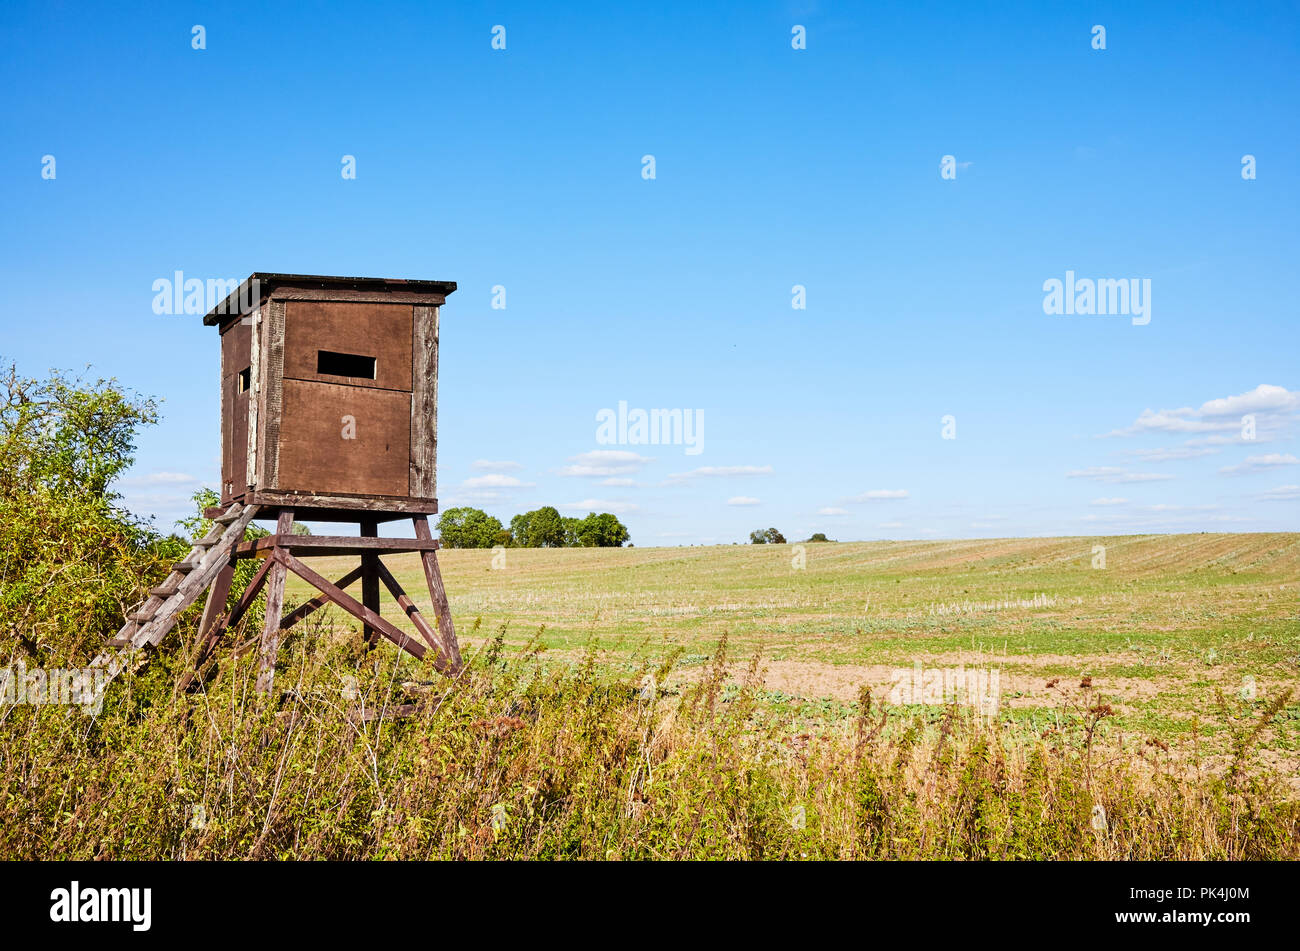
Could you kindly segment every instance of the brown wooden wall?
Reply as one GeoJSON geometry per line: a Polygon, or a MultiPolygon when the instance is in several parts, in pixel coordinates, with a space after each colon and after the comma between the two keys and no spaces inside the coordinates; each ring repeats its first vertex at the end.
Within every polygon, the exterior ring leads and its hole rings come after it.
{"type": "Polygon", "coordinates": [[[379,497],[395,500],[433,500],[436,490],[436,413],[438,341],[438,306],[381,301],[263,300],[259,313],[246,323],[235,321],[222,330],[222,441],[223,503],[245,496],[250,475],[256,491],[350,498],[379,497]],[[319,350],[374,358],[374,379],[319,372],[319,350]],[[250,390],[239,393],[238,372],[252,366],[250,390]]]}
{"type": "Polygon", "coordinates": [[[222,503],[227,505],[232,498],[243,495],[246,489],[246,478],[249,392],[239,392],[238,382],[241,371],[250,368],[251,325],[234,321],[221,331],[221,400],[222,484],[220,490],[222,503]]]}
{"type": "Polygon", "coordinates": [[[280,436],[279,488],[306,492],[407,497],[409,480],[410,393],[369,387],[285,379],[280,436]],[[343,438],[346,428],[355,438],[343,438]]]}
{"type": "Polygon", "coordinates": [[[381,304],[352,302],[288,301],[285,306],[284,378],[368,386],[410,392],[412,376],[412,306],[408,304],[381,304]],[[363,383],[344,377],[321,374],[316,371],[319,350],[366,355],[376,358],[376,378],[363,383]]]}

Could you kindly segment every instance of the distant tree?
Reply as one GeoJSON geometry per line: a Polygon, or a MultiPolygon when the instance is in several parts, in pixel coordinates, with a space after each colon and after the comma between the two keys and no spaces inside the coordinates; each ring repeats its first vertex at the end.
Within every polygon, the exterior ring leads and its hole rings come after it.
{"type": "Polygon", "coordinates": [[[517,545],[524,547],[563,547],[565,543],[565,527],[563,518],[555,508],[550,506],[544,506],[538,509],[514,517],[511,522],[511,532],[517,545]]]}
{"type": "Polygon", "coordinates": [[[496,542],[497,534],[502,531],[502,525],[499,520],[478,509],[470,507],[458,507],[449,509],[440,516],[438,523],[442,546],[449,548],[491,548],[496,542]]]}
{"type": "Polygon", "coordinates": [[[815,533],[806,540],[809,542],[828,542],[829,540],[825,534],[820,532],[815,533]]]}
{"type": "Polygon", "coordinates": [[[502,528],[496,532],[493,541],[494,546],[507,547],[511,547],[514,543],[512,535],[509,529],[502,528]]]}
{"type": "Polygon", "coordinates": [[[532,513],[516,514],[511,520],[509,530],[511,537],[511,545],[521,547],[528,547],[528,540],[529,524],[532,513]]]}
{"type": "Polygon", "coordinates": [[[776,528],[770,528],[766,530],[765,534],[767,542],[773,544],[786,544],[786,539],[776,528]]]}
{"type": "Polygon", "coordinates": [[[760,529],[750,532],[750,542],[753,544],[766,544],[768,541],[767,534],[765,530],[760,529]]]}
{"type": "Polygon", "coordinates": [[[564,530],[564,547],[577,547],[582,545],[579,535],[583,520],[575,517],[562,517],[562,522],[564,530]]]}
{"type": "Polygon", "coordinates": [[[597,513],[592,512],[580,521],[577,531],[578,544],[587,547],[620,547],[630,540],[630,532],[612,513],[597,513]]]}

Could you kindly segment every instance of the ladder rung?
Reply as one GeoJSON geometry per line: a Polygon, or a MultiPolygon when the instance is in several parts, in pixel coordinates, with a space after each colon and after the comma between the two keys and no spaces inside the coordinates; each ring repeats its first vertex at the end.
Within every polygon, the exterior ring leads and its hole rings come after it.
{"type": "Polygon", "coordinates": [[[178,586],[177,584],[164,582],[164,584],[159,586],[150,588],[147,592],[154,597],[166,598],[176,593],[178,586]]]}
{"type": "Polygon", "coordinates": [[[198,567],[197,564],[182,560],[174,565],[173,564],[172,571],[176,573],[187,573],[193,571],[198,567]]]}
{"type": "Polygon", "coordinates": [[[237,520],[239,516],[240,506],[236,505],[226,512],[213,519],[214,522],[221,525],[227,525],[237,520]]]}
{"type": "Polygon", "coordinates": [[[143,608],[128,615],[128,619],[140,623],[149,622],[154,616],[157,609],[143,608]]]}

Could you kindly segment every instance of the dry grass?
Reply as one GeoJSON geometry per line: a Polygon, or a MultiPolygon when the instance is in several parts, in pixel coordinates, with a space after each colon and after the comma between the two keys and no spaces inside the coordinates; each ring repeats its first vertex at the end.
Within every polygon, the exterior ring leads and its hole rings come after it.
{"type": "Polygon", "coordinates": [[[643,662],[627,677],[605,677],[591,651],[575,665],[546,665],[533,645],[509,651],[501,640],[488,643],[459,681],[427,683],[392,652],[365,653],[358,639],[317,627],[295,642],[280,677],[287,690],[271,704],[254,701],[252,665],[233,661],[200,697],[176,696],[166,663],[152,664],[119,691],[97,722],[53,708],[12,708],[0,723],[0,853],[9,858],[542,858],[643,858],[1236,859],[1300,857],[1300,811],[1249,758],[1250,747],[1271,729],[1265,716],[1242,735],[1237,767],[1217,774],[1171,770],[1159,743],[1140,759],[1100,756],[1091,741],[1110,716],[1100,704],[1031,739],[985,723],[954,706],[934,711],[883,707],[865,694],[847,718],[807,732],[794,712],[764,702],[759,665],[753,661],[738,685],[729,686],[725,645],[718,648],[698,682],[678,692],[661,689],[670,667],[643,662]],[[363,714],[414,698],[421,708],[412,718],[367,720],[363,714]]]}

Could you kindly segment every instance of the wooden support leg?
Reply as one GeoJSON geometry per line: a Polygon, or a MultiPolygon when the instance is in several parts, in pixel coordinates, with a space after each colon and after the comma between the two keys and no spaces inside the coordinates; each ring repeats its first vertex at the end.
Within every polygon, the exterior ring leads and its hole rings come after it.
{"type": "Polygon", "coordinates": [[[198,631],[198,640],[202,644],[215,624],[219,615],[224,612],[235,572],[235,563],[232,558],[221,570],[210,588],[198,631]]]}
{"type": "MultiPolygon", "coordinates": [[[[362,603],[367,609],[380,614],[380,581],[377,566],[379,562],[378,554],[361,554],[362,570],[362,603]]],[[[369,649],[373,649],[379,644],[380,632],[368,624],[363,626],[363,635],[369,649]]],[[[362,537],[377,537],[377,528],[378,524],[376,520],[362,520],[360,533],[362,537]]]]}
{"type": "Polygon", "coordinates": [[[218,614],[216,623],[200,641],[195,651],[194,670],[187,673],[180,683],[180,689],[187,691],[197,688],[196,674],[214,650],[217,643],[226,630],[238,624],[264,585],[273,562],[269,557],[254,575],[227,617],[218,614]]]}
{"type": "MultiPolygon", "coordinates": [[[[278,547],[273,550],[269,569],[264,629],[261,642],[259,674],[256,683],[257,692],[266,696],[272,690],[280,640],[280,629],[286,573],[283,549],[278,547]]],[[[293,510],[285,509],[280,512],[276,531],[277,535],[288,535],[292,533],[293,523],[293,510]]]]}
{"type": "Polygon", "coordinates": [[[378,566],[378,570],[380,577],[399,606],[412,622],[423,638],[437,651],[442,651],[437,632],[428,623],[420,612],[418,607],[405,592],[386,566],[381,561],[378,566]]]}
{"type": "MultiPolygon", "coordinates": [[[[285,631],[331,601],[324,595],[320,595],[306,602],[285,616],[281,623],[281,629],[285,631]]],[[[360,578],[364,570],[360,566],[353,569],[334,584],[341,590],[345,589],[359,578],[360,578]]]]}
{"type": "MultiPolygon", "coordinates": [[[[440,636],[440,651],[452,671],[458,672],[462,666],[462,661],[447,598],[436,557],[436,552],[429,550],[420,553],[440,636]]],[[[416,537],[422,540],[430,540],[432,537],[426,516],[418,515],[413,518],[416,537]]]]}
{"type": "Polygon", "coordinates": [[[235,571],[235,562],[233,557],[220,571],[209,590],[203,613],[199,625],[193,660],[193,669],[184,676],[179,685],[179,689],[188,690],[194,684],[196,672],[206,659],[225,625],[219,622],[224,613],[235,571]]]}

